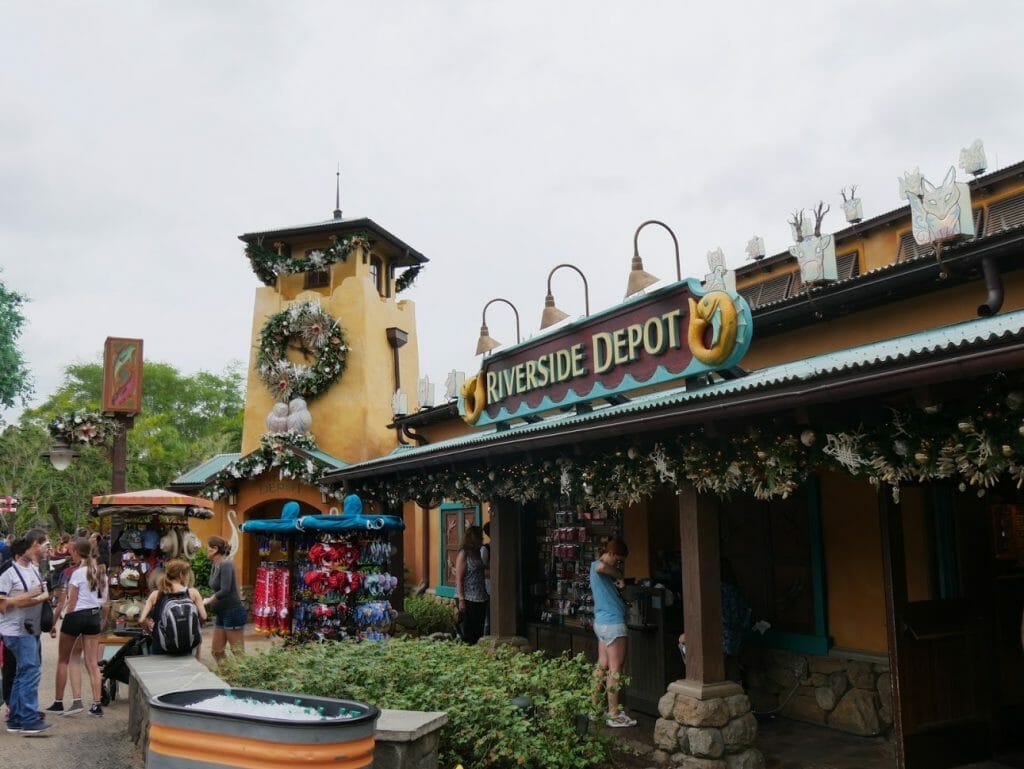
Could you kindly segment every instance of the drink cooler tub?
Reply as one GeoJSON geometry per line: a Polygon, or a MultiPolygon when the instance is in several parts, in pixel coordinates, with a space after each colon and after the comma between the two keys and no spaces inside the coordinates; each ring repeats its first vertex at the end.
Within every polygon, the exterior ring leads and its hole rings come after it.
{"type": "Polygon", "coordinates": [[[230,689],[236,696],[263,702],[285,702],[315,709],[322,707],[327,718],[289,719],[237,714],[221,714],[185,707],[225,693],[225,689],[198,689],[158,695],[150,700],[150,725],[146,764],[147,769],[222,769],[227,766],[242,769],[362,769],[373,764],[375,725],[380,713],[376,707],[355,701],[312,697],[254,689],[230,689]],[[359,711],[361,715],[344,719],[333,718],[343,709],[359,711]]]}

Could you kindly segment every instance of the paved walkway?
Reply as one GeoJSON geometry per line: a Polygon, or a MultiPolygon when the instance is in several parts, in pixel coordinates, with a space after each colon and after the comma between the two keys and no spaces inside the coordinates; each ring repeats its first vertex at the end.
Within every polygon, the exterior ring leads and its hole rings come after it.
{"type": "MultiPolygon", "coordinates": [[[[141,748],[136,747],[127,735],[128,710],[126,685],[120,685],[118,700],[104,708],[104,717],[90,717],[86,711],[71,717],[48,713],[47,720],[54,724],[43,736],[30,738],[0,730],[0,752],[5,766],[36,766],[59,767],[73,764],[91,769],[143,769],[145,761],[141,748]]],[[[39,690],[40,707],[45,709],[53,700],[58,641],[44,634],[42,641],[43,669],[39,690]]],[[[249,650],[265,648],[272,643],[266,637],[246,634],[246,645],[249,650]]],[[[210,665],[212,660],[209,654],[212,625],[203,627],[203,661],[210,665]]],[[[83,701],[87,708],[91,701],[89,684],[86,676],[83,681],[83,701]]],[[[65,705],[71,705],[70,683],[66,689],[65,705]]]]}

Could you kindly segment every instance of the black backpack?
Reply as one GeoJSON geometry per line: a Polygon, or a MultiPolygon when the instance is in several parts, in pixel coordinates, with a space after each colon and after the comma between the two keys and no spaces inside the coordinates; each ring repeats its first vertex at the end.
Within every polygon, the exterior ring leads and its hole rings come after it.
{"type": "Polygon", "coordinates": [[[176,656],[188,655],[201,644],[200,621],[198,609],[186,590],[179,593],[167,594],[162,597],[158,610],[154,632],[160,646],[166,654],[176,656]]]}

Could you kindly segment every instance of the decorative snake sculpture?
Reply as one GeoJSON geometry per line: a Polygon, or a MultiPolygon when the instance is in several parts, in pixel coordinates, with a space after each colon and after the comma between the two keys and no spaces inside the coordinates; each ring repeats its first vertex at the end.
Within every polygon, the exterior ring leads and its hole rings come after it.
{"type": "Polygon", "coordinates": [[[738,333],[738,313],[730,296],[724,291],[711,291],[696,302],[693,298],[688,299],[689,304],[690,318],[688,333],[688,344],[693,356],[706,365],[713,366],[723,363],[733,353],[738,333]],[[705,332],[712,323],[716,313],[720,314],[720,326],[718,338],[710,347],[705,346],[704,341],[705,332]]]}
{"type": "Polygon", "coordinates": [[[478,374],[464,381],[461,391],[464,402],[465,412],[464,421],[469,424],[475,424],[479,419],[486,405],[486,393],[482,376],[478,374]]]}

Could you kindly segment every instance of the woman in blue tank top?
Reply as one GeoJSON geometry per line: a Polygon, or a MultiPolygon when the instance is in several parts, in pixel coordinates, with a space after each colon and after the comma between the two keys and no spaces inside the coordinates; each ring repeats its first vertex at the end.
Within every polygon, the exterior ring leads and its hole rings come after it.
{"type": "Polygon", "coordinates": [[[627,630],[625,622],[625,604],[618,590],[624,585],[624,560],[628,555],[628,548],[621,539],[611,539],[606,543],[597,560],[592,563],[590,569],[590,585],[594,602],[594,630],[598,640],[598,662],[594,672],[593,703],[595,711],[601,707],[602,692],[606,693],[607,709],[606,724],[611,727],[630,727],[636,725],[636,721],[628,716],[620,706],[621,675],[626,655],[627,641],[627,630]]]}

